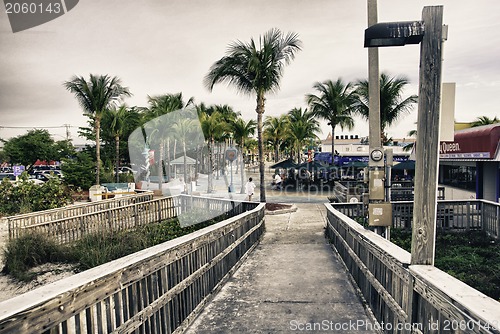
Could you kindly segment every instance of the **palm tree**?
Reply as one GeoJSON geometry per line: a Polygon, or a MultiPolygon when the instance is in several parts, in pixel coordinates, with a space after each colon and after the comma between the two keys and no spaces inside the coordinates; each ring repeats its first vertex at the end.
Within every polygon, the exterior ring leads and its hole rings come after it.
{"type": "Polygon", "coordinates": [[[313,87],[319,92],[319,95],[310,94],[306,95],[306,101],[310,109],[314,115],[323,119],[326,120],[331,127],[331,134],[332,164],[334,161],[334,155],[335,151],[334,147],[335,129],[336,126],[340,126],[342,130],[346,128],[350,130],[354,127],[354,121],[352,117],[353,107],[355,103],[355,97],[354,90],[351,83],[344,84],[344,82],[340,78],[335,82],[328,80],[322,83],[316,82],[313,87]]]}
{"type": "Polygon", "coordinates": [[[115,106],[118,101],[125,97],[132,96],[128,89],[122,86],[119,78],[106,75],[96,75],[90,74],[89,82],[83,77],[74,76],[71,80],[64,83],[65,88],[69,91],[74,94],[79,103],[83,109],[85,115],[91,118],[94,122],[94,127],[96,146],[96,184],[99,185],[100,171],[101,162],[100,155],[100,135],[101,119],[105,111],[115,106]]]}
{"type": "MultiPolygon", "coordinates": [[[[244,189],[245,180],[244,179],[244,163],[243,158],[244,144],[246,139],[255,133],[256,126],[256,122],[254,120],[250,120],[247,122],[240,117],[236,119],[236,121],[232,125],[232,131],[234,139],[240,149],[242,159],[240,163],[241,165],[241,189],[240,193],[242,194],[245,192],[244,189]]],[[[237,169],[236,173],[239,171],[237,169]]]]}
{"type": "Polygon", "coordinates": [[[278,117],[271,116],[267,116],[264,122],[264,136],[266,143],[273,147],[274,151],[274,161],[278,162],[280,158],[280,148],[284,143],[287,137],[287,115],[282,115],[278,117]]]}
{"type": "Polygon", "coordinates": [[[499,123],[500,123],[500,118],[499,120],[496,116],[493,118],[492,119],[486,116],[480,116],[474,121],[470,123],[471,127],[475,127],[479,126],[488,125],[499,123]]]}
{"type": "Polygon", "coordinates": [[[181,141],[183,152],[184,182],[188,182],[187,168],[187,143],[190,139],[193,140],[197,130],[195,120],[193,119],[183,117],[176,120],[172,127],[172,131],[177,138],[181,141]]]}
{"type": "Polygon", "coordinates": [[[319,122],[314,118],[314,114],[306,109],[302,111],[302,108],[294,108],[287,113],[288,119],[288,133],[293,140],[297,155],[297,162],[301,163],[302,150],[305,142],[312,139],[317,139],[316,133],[320,131],[319,122]]]}
{"type": "Polygon", "coordinates": [[[213,149],[214,144],[216,139],[222,136],[222,135],[227,129],[227,124],[223,120],[222,115],[217,111],[210,114],[204,113],[200,113],[200,121],[202,130],[205,137],[208,143],[209,164],[208,173],[208,183],[207,192],[209,193],[214,190],[213,185],[213,172],[214,168],[213,149]]]}
{"type": "Polygon", "coordinates": [[[120,152],[120,140],[130,128],[136,127],[139,123],[139,114],[135,112],[130,110],[124,105],[121,105],[118,109],[106,110],[103,116],[103,123],[109,125],[109,129],[110,133],[113,137],[115,142],[115,164],[116,182],[119,183],[120,152]]]}
{"type": "Polygon", "coordinates": [[[285,35],[278,29],[274,28],[267,32],[256,41],[252,38],[248,44],[238,41],[230,44],[227,55],[212,65],[205,79],[206,86],[211,91],[216,83],[226,83],[233,86],[240,92],[247,94],[256,94],[256,102],[259,161],[260,181],[260,202],[266,202],[264,174],[265,170],[262,131],[262,120],[265,109],[265,94],[278,91],[280,80],[283,75],[284,67],[293,60],[297,51],[301,50],[301,42],[296,33],[289,33],[285,35]]]}
{"type": "MultiPolygon", "coordinates": [[[[409,79],[403,76],[390,78],[387,74],[382,73],[380,79],[380,119],[382,139],[383,144],[387,142],[387,136],[385,132],[386,128],[396,123],[402,116],[411,112],[414,104],[417,103],[418,99],[417,95],[412,95],[406,98],[402,97],[405,86],[409,84],[409,79]]],[[[356,112],[360,114],[365,119],[369,120],[369,89],[367,80],[359,81],[356,85],[356,112]]]]}
{"type": "MultiPolygon", "coordinates": [[[[165,151],[166,148],[166,170],[168,181],[171,177],[170,172],[170,163],[172,154],[170,152],[171,143],[170,142],[170,131],[174,123],[172,119],[167,123],[164,118],[159,118],[160,117],[178,110],[184,109],[194,103],[194,97],[190,97],[186,103],[181,92],[180,92],[173,94],[166,94],[154,96],[148,96],[148,107],[146,112],[144,115],[144,123],[158,118],[158,122],[162,124],[153,127],[159,128],[159,139],[158,146],[159,150],[158,159],[158,167],[159,189],[162,189],[165,151]]],[[[175,139],[174,141],[174,152],[175,150],[175,139]]]]}

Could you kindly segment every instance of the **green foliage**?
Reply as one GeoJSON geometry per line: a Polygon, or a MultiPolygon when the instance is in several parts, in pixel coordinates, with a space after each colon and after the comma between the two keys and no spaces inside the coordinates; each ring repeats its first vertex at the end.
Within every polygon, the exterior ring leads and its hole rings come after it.
{"type": "Polygon", "coordinates": [[[19,181],[12,183],[7,180],[3,180],[0,184],[0,215],[10,215],[51,209],[64,206],[71,202],[71,195],[67,187],[61,183],[61,180],[57,177],[50,178],[49,181],[37,186],[33,181],[29,180],[27,173],[25,172],[19,177],[19,181]]]}
{"type": "Polygon", "coordinates": [[[11,163],[15,164],[19,163],[25,166],[32,166],[38,159],[47,161],[54,160],[60,160],[62,157],[70,155],[74,153],[74,149],[69,141],[63,141],[55,142],[51,137],[49,132],[46,130],[35,129],[27,132],[27,134],[15,137],[5,142],[4,149],[4,154],[11,163]]]}
{"type": "Polygon", "coordinates": [[[44,236],[36,234],[27,234],[16,239],[9,241],[5,250],[4,253],[5,264],[2,272],[23,281],[28,281],[34,278],[35,274],[29,271],[30,268],[49,262],[63,262],[67,256],[64,251],[63,247],[59,246],[49,239],[44,236]]]}
{"type": "Polygon", "coordinates": [[[81,188],[87,190],[94,184],[95,180],[95,164],[91,157],[88,153],[84,152],[78,152],[73,159],[64,159],[62,164],[61,169],[65,177],[64,181],[66,184],[74,186],[76,188],[81,188]]]}
{"type": "MultiPolygon", "coordinates": [[[[436,245],[435,266],[494,299],[500,300],[500,263],[497,261],[500,256],[500,246],[483,231],[474,231],[465,233],[452,232],[439,233],[436,238],[436,245]]],[[[411,231],[406,231],[395,229],[391,229],[391,241],[410,252],[411,247],[411,231]]]]}
{"type": "Polygon", "coordinates": [[[108,232],[94,233],[83,238],[70,245],[57,245],[47,237],[34,234],[27,235],[9,241],[4,255],[5,261],[3,272],[23,281],[29,281],[37,275],[29,270],[34,267],[48,262],[57,263],[74,263],[77,270],[85,270],[108,262],[144,249],[193,232],[227,218],[225,214],[214,219],[182,229],[177,219],[172,219],[147,225],[130,231],[108,232]]]}

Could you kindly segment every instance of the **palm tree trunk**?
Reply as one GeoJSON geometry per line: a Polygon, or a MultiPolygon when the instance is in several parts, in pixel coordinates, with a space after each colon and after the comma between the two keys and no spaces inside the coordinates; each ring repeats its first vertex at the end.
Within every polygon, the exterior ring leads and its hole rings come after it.
{"type": "Polygon", "coordinates": [[[245,177],[244,168],[245,164],[243,155],[244,145],[244,140],[243,137],[240,143],[240,156],[239,156],[241,160],[240,165],[241,163],[241,175],[240,173],[241,181],[241,187],[240,194],[244,194],[245,192],[245,177]]]}
{"type": "Polygon", "coordinates": [[[95,125],[96,145],[96,185],[100,185],[100,168],[101,164],[100,153],[100,127],[101,119],[99,115],[95,115],[95,125]]]}
{"type": "Polygon", "coordinates": [[[115,161],[116,167],[116,182],[119,183],[119,136],[115,136],[115,149],[116,163],[115,161]]]}
{"type": "Polygon", "coordinates": [[[263,130],[263,121],[264,105],[265,101],[263,93],[257,93],[257,106],[256,110],[257,114],[257,121],[258,143],[259,169],[260,179],[260,202],[266,202],[265,185],[265,169],[264,154],[262,130],[263,130]]]}
{"type": "Polygon", "coordinates": [[[331,128],[332,126],[331,136],[331,140],[332,156],[332,165],[333,165],[335,161],[334,162],[335,153],[334,144],[335,132],[335,127],[332,123],[331,128]]]}

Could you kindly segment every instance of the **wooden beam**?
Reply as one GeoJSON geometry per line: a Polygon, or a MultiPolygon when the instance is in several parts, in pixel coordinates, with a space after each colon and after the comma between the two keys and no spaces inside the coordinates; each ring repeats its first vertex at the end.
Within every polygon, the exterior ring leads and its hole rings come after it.
{"type": "Polygon", "coordinates": [[[435,241],[437,197],[437,187],[439,143],[441,77],[443,6],[430,6],[423,9],[422,16],[425,28],[425,32],[421,44],[420,67],[420,73],[419,77],[420,83],[418,107],[418,115],[416,153],[415,186],[411,255],[411,265],[434,265],[435,241]]]}

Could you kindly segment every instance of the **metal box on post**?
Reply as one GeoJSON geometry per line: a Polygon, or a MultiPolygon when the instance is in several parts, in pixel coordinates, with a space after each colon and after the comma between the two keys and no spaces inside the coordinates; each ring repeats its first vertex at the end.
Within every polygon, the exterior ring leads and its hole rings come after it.
{"type": "Polygon", "coordinates": [[[384,203],[373,203],[369,204],[369,226],[392,226],[392,204],[386,202],[384,203]]]}
{"type": "Polygon", "coordinates": [[[385,200],[385,174],[383,170],[381,169],[370,170],[369,185],[369,196],[370,200],[385,200]]]}

